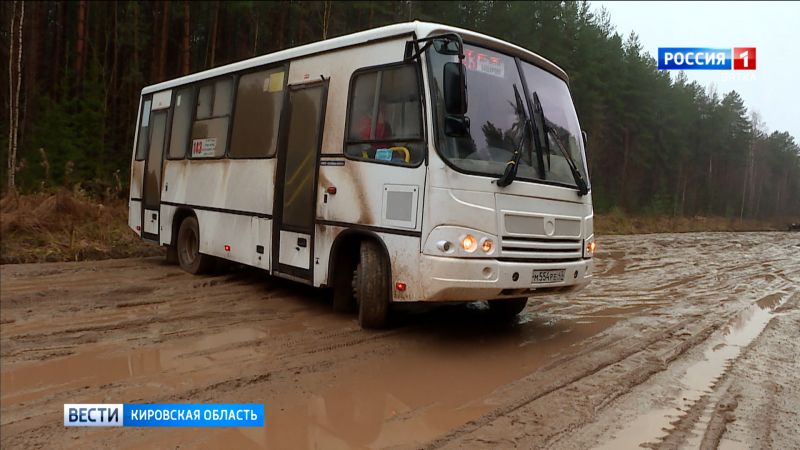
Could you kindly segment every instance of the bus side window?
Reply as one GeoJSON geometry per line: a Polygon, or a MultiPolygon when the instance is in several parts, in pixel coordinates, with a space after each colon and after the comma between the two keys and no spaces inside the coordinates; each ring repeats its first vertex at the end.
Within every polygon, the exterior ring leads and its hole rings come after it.
{"type": "Polygon", "coordinates": [[[191,134],[191,158],[218,158],[224,156],[227,146],[228,131],[230,120],[233,80],[232,77],[225,77],[199,87],[197,96],[196,115],[191,134]]]}
{"type": "Polygon", "coordinates": [[[138,133],[137,146],[135,156],[135,160],[139,161],[144,160],[149,141],[149,121],[152,101],[149,97],[143,101],[138,133]]]}
{"type": "Polygon", "coordinates": [[[239,79],[237,88],[233,127],[229,157],[234,158],[261,158],[274,156],[276,151],[278,131],[284,92],[285,67],[272,69],[244,74],[239,79]]]}
{"type": "Polygon", "coordinates": [[[193,91],[193,87],[187,87],[177,91],[175,98],[172,125],[172,129],[170,135],[170,144],[167,159],[183,159],[186,155],[188,144],[189,134],[192,117],[192,112],[194,104],[193,91]]]}
{"type": "Polygon", "coordinates": [[[416,166],[424,159],[425,146],[423,138],[418,73],[414,64],[401,64],[357,71],[351,82],[348,118],[348,127],[345,145],[345,154],[354,159],[369,160],[401,165],[416,166]]]}

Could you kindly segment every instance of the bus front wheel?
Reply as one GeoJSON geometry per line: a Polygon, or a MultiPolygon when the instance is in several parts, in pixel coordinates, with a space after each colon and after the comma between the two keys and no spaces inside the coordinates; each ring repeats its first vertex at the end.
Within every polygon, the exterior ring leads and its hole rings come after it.
{"type": "Polygon", "coordinates": [[[197,219],[191,216],[184,219],[181,224],[178,235],[177,250],[178,261],[182,269],[193,274],[200,274],[208,272],[213,264],[213,257],[200,253],[199,248],[199,227],[197,219]]]}
{"type": "Polygon", "coordinates": [[[372,240],[361,241],[360,250],[360,260],[355,271],[353,279],[353,288],[358,306],[359,325],[363,328],[382,328],[386,326],[389,312],[390,294],[390,266],[388,260],[384,256],[380,245],[372,240]]]}

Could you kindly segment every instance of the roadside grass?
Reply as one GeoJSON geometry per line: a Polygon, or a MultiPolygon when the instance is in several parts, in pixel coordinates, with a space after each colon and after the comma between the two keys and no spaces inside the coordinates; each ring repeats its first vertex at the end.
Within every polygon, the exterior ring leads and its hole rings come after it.
{"type": "MultiPolygon", "coordinates": [[[[154,245],[143,242],[127,225],[127,199],[113,197],[101,201],[91,198],[82,191],[61,190],[57,192],[15,195],[7,195],[0,200],[0,264],[90,260],[162,255],[164,250],[154,245]]],[[[595,214],[594,225],[596,235],[715,231],[756,231],[785,230],[788,223],[707,217],[630,216],[617,211],[607,214],[595,214]]]]}
{"type": "Polygon", "coordinates": [[[632,216],[616,210],[607,214],[595,214],[594,221],[594,230],[597,235],[639,234],[656,233],[672,233],[713,231],[724,232],[765,231],[786,231],[789,221],[781,220],[766,221],[762,220],[715,217],[696,216],[692,217],[681,217],[654,215],[648,216],[632,216]]]}
{"type": "Polygon", "coordinates": [[[101,202],[91,199],[80,191],[61,190],[57,192],[15,195],[7,195],[0,200],[0,263],[23,263],[90,260],[158,255],[164,253],[159,247],[142,242],[127,224],[127,199],[112,198],[101,202]]]}

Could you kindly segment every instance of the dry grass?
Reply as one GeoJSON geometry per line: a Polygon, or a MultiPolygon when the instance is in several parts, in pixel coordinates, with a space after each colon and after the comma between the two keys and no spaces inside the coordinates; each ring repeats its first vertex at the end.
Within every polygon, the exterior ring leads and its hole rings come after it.
{"type": "Polygon", "coordinates": [[[0,200],[0,263],[20,263],[119,258],[160,254],[162,250],[155,246],[142,242],[127,225],[127,205],[125,200],[116,199],[101,203],[91,200],[84,195],[63,190],[56,193],[42,193],[26,195],[8,195],[0,200]]]}
{"type": "Polygon", "coordinates": [[[607,214],[595,215],[594,224],[595,233],[601,235],[628,234],[661,233],[690,232],[713,231],[784,231],[788,222],[780,221],[766,221],[747,219],[741,221],[737,219],[729,219],[721,217],[705,217],[699,216],[691,217],[651,216],[631,216],[617,212],[607,214]]]}

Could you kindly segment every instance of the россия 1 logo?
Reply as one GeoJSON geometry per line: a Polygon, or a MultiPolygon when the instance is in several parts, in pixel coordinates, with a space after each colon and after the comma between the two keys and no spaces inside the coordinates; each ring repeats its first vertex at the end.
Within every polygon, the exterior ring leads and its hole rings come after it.
{"type": "Polygon", "coordinates": [[[658,70],[756,70],[756,47],[718,48],[699,48],[659,47],[658,52],[658,70]]]}

